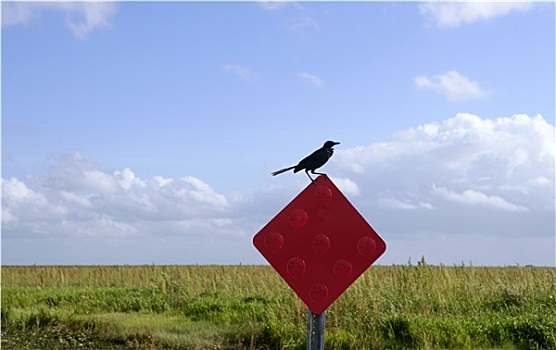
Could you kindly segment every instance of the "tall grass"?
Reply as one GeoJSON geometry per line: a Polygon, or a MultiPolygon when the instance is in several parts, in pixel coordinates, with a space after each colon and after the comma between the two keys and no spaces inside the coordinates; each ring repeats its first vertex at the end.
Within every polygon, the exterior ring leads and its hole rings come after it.
{"type": "MultiPolygon", "coordinates": [[[[10,349],[57,348],[111,349],[301,349],[305,348],[307,308],[269,266],[15,266],[2,268],[2,311],[3,347],[10,349]]],[[[556,269],[519,267],[491,268],[456,266],[427,266],[424,261],[417,266],[376,266],[369,269],[326,311],[326,349],[384,349],[483,348],[556,349],[556,269]]]]}

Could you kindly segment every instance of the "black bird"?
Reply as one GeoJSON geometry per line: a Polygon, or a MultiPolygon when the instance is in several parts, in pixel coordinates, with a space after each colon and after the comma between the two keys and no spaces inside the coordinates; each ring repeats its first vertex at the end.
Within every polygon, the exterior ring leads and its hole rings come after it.
{"type": "Polygon", "coordinates": [[[336,145],[341,143],[337,142],[331,141],[326,141],[322,148],[318,149],[311,154],[300,161],[297,165],[286,168],[272,172],[273,177],[274,176],[293,169],[295,174],[296,173],[301,170],[305,170],[312,183],[315,183],[313,179],[309,174],[309,170],[312,174],[325,175],[327,174],[315,172],[315,170],[319,168],[325,164],[333,154],[334,149],[332,148],[336,145]]]}

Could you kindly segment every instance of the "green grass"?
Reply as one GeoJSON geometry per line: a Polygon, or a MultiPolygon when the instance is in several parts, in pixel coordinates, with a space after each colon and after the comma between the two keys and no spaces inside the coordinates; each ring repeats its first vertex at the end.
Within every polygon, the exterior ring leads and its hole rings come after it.
{"type": "MultiPolygon", "coordinates": [[[[2,349],[305,349],[307,308],[269,266],[39,266],[17,267],[2,267],[2,349]]],[[[455,266],[427,266],[424,261],[417,266],[377,266],[369,268],[326,312],[325,349],[556,349],[556,269],[520,267],[490,268],[455,266]]]]}

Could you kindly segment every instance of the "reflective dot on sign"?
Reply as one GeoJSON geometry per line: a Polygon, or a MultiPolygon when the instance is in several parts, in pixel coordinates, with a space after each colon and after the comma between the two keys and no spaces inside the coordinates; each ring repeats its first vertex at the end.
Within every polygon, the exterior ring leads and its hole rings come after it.
{"type": "Polygon", "coordinates": [[[368,236],[364,236],[359,239],[357,243],[357,250],[360,255],[364,257],[370,257],[374,252],[376,248],[376,244],[374,240],[370,237],[368,236]]]}
{"type": "Polygon", "coordinates": [[[290,213],[289,218],[289,223],[293,228],[297,228],[297,229],[301,228],[305,226],[308,220],[308,216],[307,212],[301,209],[295,209],[290,213]]]}
{"type": "Polygon", "coordinates": [[[305,272],[306,268],[306,264],[304,260],[298,257],[293,257],[287,262],[286,266],[286,270],[291,276],[298,277],[302,276],[305,272]]]}
{"type": "Polygon", "coordinates": [[[313,198],[316,203],[323,205],[325,205],[330,203],[332,199],[332,191],[327,186],[319,185],[315,188],[315,189],[313,193],[313,198]]]}
{"type": "Polygon", "coordinates": [[[333,266],[333,272],[336,277],[340,279],[343,279],[348,277],[352,274],[353,270],[353,268],[352,264],[348,261],[344,259],[340,259],[335,262],[333,266]]]}
{"type": "Polygon", "coordinates": [[[327,252],[330,248],[330,240],[327,235],[323,234],[317,234],[314,238],[311,245],[313,251],[317,254],[323,254],[327,252]]]}
{"type": "Polygon", "coordinates": [[[264,246],[269,250],[273,252],[277,252],[277,251],[281,250],[284,244],[284,240],[283,236],[279,233],[274,231],[270,231],[265,234],[264,239],[264,246]]]}
{"type": "Polygon", "coordinates": [[[311,300],[318,303],[324,302],[327,299],[328,295],[328,289],[325,284],[316,283],[310,288],[309,293],[311,300]]]}

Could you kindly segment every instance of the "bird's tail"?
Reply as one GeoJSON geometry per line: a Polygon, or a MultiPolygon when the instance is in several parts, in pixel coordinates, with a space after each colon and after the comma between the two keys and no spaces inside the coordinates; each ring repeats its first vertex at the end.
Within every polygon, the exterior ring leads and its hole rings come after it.
{"type": "Polygon", "coordinates": [[[291,167],[286,168],[279,170],[275,171],[271,173],[274,177],[275,176],[284,172],[291,170],[295,168],[295,166],[293,166],[291,167]]]}

